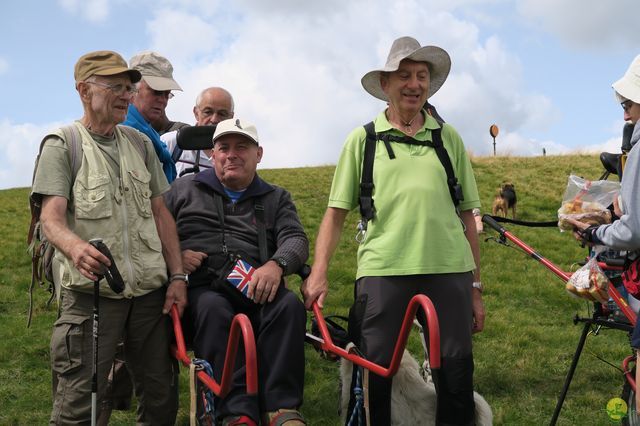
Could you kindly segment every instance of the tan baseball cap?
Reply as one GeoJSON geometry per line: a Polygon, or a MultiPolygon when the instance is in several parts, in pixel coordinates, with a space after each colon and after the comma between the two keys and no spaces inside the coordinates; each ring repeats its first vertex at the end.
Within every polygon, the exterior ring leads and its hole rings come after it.
{"type": "Polygon", "coordinates": [[[129,68],[126,62],[118,53],[111,51],[95,51],[86,54],[79,58],[75,66],[74,73],[75,82],[84,81],[93,75],[104,76],[109,76],[124,73],[128,73],[133,84],[141,80],[141,74],[139,71],[129,68]]]}
{"type": "Polygon", "coordinates": [[[259,145],[259,140],[257,130],[254,124],[248,122],[240,119],[233,118],[231,119],[223,120],[217,124],[215,132],[212,139],[214,146],[216,141],[216,140],[225,135],[230,134],[238,134],[247,137],[257,145],[259,145]]]}
{"type": "Polygon", "coordinates": [[[155,52],[151,51],[144,51],[132,57],[129,62],[131,68],[139,71],[142,75],[142,79],[154,90],[162,91],[171,90],[182,90],[178,83],[173,78],[173,67],[170,62],[166,58],[155,52]]]}

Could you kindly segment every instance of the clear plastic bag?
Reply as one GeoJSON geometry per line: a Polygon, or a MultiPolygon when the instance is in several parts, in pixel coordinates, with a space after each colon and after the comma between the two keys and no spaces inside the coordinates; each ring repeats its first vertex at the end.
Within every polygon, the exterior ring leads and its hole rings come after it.
{"type": "Polygon", "coordinates": [[[607,289],[609,280],[596,261],[598,250],[589,259],[586,264],[572,274],[566,285],[566,290],[570,293],[586,300],[595,301],[602,303],[607,303],[609,297],[607,289]]]}
{"type": "Polygon", "coordinates": [[[604,180],[590,181],[574,175],[570,175],[568,181],[567,187],[564,194],[562,204],[558,212],[558,225],[561,231],[569,231],[574,228],[565,218],[571,218],[590,225],[599,225],[611,222],[611,212],[606,208],[612,204],[615,197],[619,192],[620,188],[619,182],[604,180]]]}

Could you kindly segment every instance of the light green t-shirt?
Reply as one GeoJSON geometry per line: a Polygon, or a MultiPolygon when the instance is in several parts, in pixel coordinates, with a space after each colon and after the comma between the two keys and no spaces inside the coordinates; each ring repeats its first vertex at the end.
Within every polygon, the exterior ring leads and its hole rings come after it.
{"type": "MultiPolygon", "coordinates": [[[[446,172],[436,154],[435,149],[430,147],[390,142],[396,158],[391,161],[382,141],[378,141],[373,170],[375,218],[369,222],[365,241],[359,246],[357,278],[365,276],[386,276],[467,272],[475,268],[472,252],[465,236],[462,223],[455,211],[446,180],[446,172]]],[[[357,127],[347,138],[336,168],[328,203],[329,207],[351,210],[357,208],[366,134],[363,127],[357,127]]],[[[452,126],[445,124],[442,131],[442,139],[463,192],[464,199],[459,206],[460,211],[481,207],[473,171],[461,138],[452,126]]],[[[431,140],[431,130],[440,127],[434,118],[426,114],[425,124],[414,137],[419,140],[431,140]]],[[[382,111],[374,120],[376,133],[390,132],[399,136],[403,134],[392,128],[382,111]]]]}

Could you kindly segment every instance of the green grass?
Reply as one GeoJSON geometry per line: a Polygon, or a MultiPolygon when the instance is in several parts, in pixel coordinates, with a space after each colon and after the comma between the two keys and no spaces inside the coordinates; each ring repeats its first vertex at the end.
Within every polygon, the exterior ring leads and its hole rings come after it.
{"type": "MultiPolygon", "coordinates": [[[[581,325],[573,325],[574,314],[588,315],[588,304],[571,297],[563,290],[564,283],[543,266],[521,252],[484,240],[496,234],[488,231],[481,236],[482,277],[485,287],[484,299],[487,315],[485,331],[475,336],[474,344],[476,388],[492,406],[496,425],[541,425],[549,422],[582,329],[581,325]]],[[[46,308],[48,293],[36,288],[34,318],[31,328],[26,328],[30,266],[25,243],[29,220],[27,199],[28,189],[0,190],[0,323],[0,424],[20,425],[45,424],[52,404],[48,355],[51,326],[56,316],[55,308],[46,308]]],[[[574,156],[523,158],[516,157],[474,158],[473,161],[484,211],[489,211],[497,186],[504,180],[512,181],[517,189],[519,219],[538,221],[552,220],[556,215],[569,174],[574,173],[595,180],[601,172],[597,156],[574,156]]],[[[620,371],[600,360],[601,358],[617,366],[630,351],[626,333],[604,329],[599,335],[589,337],[559,420],[558,425],[602,425],[611,423],[605,412],[606,401],[620,394],[623,381],[620,371]]],[[[313,243],[324,211],[334,167],[310,168],[260,171],[264,178],[289,189],[292,193],[304,225],[313,243]]],[[[304,405],[301,409],[311,425],[337,425],[338,365],[322,359],[308,346],[304,405]]],[[[355,268],[355,225],[358,219],[355,213],[348,216],[342,240],[332,263],[330,274],[331,287],[324,314],[346,314],[351,300],[355,268]]],[[[565,270],[584,257],[585,252],[570,236],[553,228],[531,228],[507,226],[514,234],[565,270]]],[[[184,368],[178,424],[188,425],[188,390],[184,368]]],[[[111,424],[134,424],[134,414],[130,412],[115,412],[111,424]]],[[[415,335],[409,344],[414,351],[420,348],[415,335]]],[[[296,291],[300,281],[292,279],[290,284],[296,291]]]]}

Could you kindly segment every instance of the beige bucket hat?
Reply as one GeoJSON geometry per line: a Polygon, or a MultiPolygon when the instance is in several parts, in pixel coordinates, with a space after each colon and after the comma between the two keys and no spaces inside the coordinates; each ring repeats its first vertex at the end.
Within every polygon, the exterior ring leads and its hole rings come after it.
{"type": "Polygon", "coordinates": [[[616,97],[619,102],[623,102],[626,100],[630,100],[636,103],[640,104],[640,55],[637,55],[622,78],[612,84],[612,86],[616,93],[616,97]]]}
{"type": "Polygon", "coordinates": [[[388,99],[381,86],[380,81],[380,76],[382,72],[391,72],[396,71],[399,67],[400,62],[404,59],[409,59],[418,62],[427,62],[430,73],[430,83],[429,87],[428,98],[437,92],[444,83],[449,73],[451,66],[451,62],[449,54],[442,48],[435,46],[421,46],[417,40],[411,37],[402,37],[395,40],[392,45],[384,68],[368,72],[361,80],[362,85],[366,91],[375,97],[382,100],[387,101],[388,99]]]}

